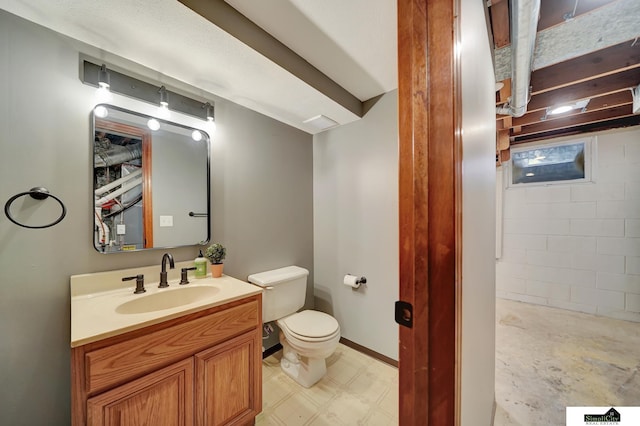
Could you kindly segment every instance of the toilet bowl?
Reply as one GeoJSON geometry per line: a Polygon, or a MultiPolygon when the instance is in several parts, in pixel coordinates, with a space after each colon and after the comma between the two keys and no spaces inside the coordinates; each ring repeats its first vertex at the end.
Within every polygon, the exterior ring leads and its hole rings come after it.
{"type": "Polygon", "coordinates": [[[286,374],[304,387],[309,388],[321,379],[326,373],[326,359],[336,350],[340,337],[340,329],[336,320],[331,316],[321,312],[310,310],[305,310],[278,320],[277,323],[280,328],[280,342],[283,347],[283,355],[281,361],[281,368],[286,374]]]}
{"type": "Polygon", "coordinates": [[[248,281],[264,288],[262,310],[264,323],[275,321],[280,329],[280,342],[283,347],[283,355],[281,361],[281,367],[285,374],[303,386],[308,388],[320,380],[326,373],[326,364],[325,359],[333,353],[337,347],[340,337],[340,328],[338,322],[332,316],[322,312],[311,310],[296,311],[303,307],[305,301],[308,270],[295,266],[290,266],[270,271],[249,275],[248,281]]]}

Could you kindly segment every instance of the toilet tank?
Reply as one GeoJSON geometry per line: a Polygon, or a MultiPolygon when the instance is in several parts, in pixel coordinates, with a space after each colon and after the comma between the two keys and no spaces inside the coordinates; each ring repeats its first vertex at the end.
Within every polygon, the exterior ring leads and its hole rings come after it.
{"type": "Polygon", "coordinates": [[[307,278],[309,271],[303,268],[295,266],[286,267],[254,274],[248,277],[249,282],[264,288],[262,308],[264,323],[276,320],[297,312],[305,303],[307,283],[307,278]]]}

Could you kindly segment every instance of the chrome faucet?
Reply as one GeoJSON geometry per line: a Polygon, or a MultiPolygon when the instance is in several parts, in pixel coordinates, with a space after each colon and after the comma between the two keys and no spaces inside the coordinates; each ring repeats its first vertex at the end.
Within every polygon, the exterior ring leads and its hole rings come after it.
{"type": "Polygon", "coordinates": [[[169,286],[167,280],[166,263],[167,259],[169,262],[170,270],[175,268],[173,256],[169,253],[165,253],[162,258],[161,267],[159,288],[165,288],[169,286]]]}

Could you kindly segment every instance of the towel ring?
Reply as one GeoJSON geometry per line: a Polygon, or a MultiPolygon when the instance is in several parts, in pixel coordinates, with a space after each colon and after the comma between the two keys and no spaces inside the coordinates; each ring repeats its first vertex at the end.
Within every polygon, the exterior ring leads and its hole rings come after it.
{"type": "Polygon", "coordinates": [[[41,229],[53,226],[61,222],[66,215],[66,208],[63,202],[57,197],[49,193],[47,189],[43,187],[34,187],[28,191],[19,193],[10,198],[6,203],[4,207],[5,214],[10,221],[19,226],[31,229],[41,229]],[[40,200],[44,200],[50,197],[56,200],[60,204],[62,211],[60,217],[54,221],[48,224],[39,226],[31,226],[20,223],[11,216],[10,207],[11,205],[16,199],[29,194],[33,199],[40,200]]]}

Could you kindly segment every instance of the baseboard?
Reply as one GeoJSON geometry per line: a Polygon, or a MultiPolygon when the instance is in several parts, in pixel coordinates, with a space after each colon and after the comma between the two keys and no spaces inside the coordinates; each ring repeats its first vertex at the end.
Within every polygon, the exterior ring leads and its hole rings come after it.
{"type": "Polygon", "coordinates": [[[346,346],[365,354],[385,363],[397,368],[398,366],[398,361],[365,347],[342,337],[341,337],[339,342],[346,346]]]}

